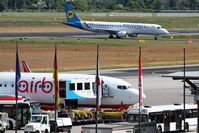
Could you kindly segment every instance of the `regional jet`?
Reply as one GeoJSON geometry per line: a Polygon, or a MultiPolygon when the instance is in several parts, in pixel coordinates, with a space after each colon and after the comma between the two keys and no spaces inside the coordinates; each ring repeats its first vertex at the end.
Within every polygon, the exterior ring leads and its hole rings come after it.
{"type": "Polygon", "coordinates": [[[76,14],[72,9],[71,3],[70,2],[66,2],[64,6],[65,7],[66,17],[66,23],[64,23],[64,24],[77,28],[84,30],[95,32],[100,32],[107,33],[109,34],[109,38],[113,38],[113,34],[114,36],[115,34],[116,38],[123,38],[128,36],[131,37],[136,37],[141,34],[144,35],[153,35],[156,37],[153,39],[157,40],[157,36],[159,35],[163,35],[168,34],[170,33],[164,28],[160,25],[156,24],[135,23],[117,22],[109,22],[91,21],[82,21],[76,14]]]}

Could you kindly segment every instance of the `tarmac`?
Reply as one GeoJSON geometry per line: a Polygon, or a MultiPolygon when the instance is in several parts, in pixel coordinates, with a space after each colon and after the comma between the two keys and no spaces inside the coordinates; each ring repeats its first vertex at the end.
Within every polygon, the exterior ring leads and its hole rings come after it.
{"type": "MultiPolygon", "coordinates": [[[[147,105],[162,105],[166,104],[183,103],[183,82],[169,78],[165,77],[161,77],[161,75],[162,74],[157,73],[157,70],[153,70],[149,71],[151,72],[144,70],[143,75],[143,86],[146,97],[144,100],[144,104],[147,105]]],[[[111,75],[115,73],[119,73],[118,74],[113,76],[116,77],[124,79],[126,81],[127,81],[132,84],[133,87],[138,88],[138,78],[136,74],[135,73],[132,77],[131,75],[130,77],[131,73],[124,74],[125,71],[118,70],[118,71],[111,72],[113,71],[107,71],[101,72],[101,75],[111,75]],[[119,74],[120,72],[121,74],[121,75],[119,74]],[[122,73],[123,71],[123,75],[122,73]]],[[[186,103],[193,103],[193,97],[188,89],[186,89],[186,103]]],[[[73,133],[81,133],[81,126],[73,126],[72,130],[70,131],[73,133]]],[[[8,133],[13,133],[16,131],[14,130],[9,130],[5,132],[8,133]]],[[[24,131],[22,130],[17,131],[20,133],[21,133],[24,131]]],[[[163,73],[165,72],[161,70],[161,73],[163,73]]],[[[190,133],[194,133],[195,131],[194,132],[190,132],[190,133]]]]}

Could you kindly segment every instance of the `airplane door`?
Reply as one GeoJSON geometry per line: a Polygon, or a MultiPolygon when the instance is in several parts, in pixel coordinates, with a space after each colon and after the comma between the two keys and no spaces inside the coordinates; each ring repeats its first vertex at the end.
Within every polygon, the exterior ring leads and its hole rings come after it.
{"type": "Polygon", "coordinates": [[[180,110],[176,110],[175,113],[176,129],[177,130],[179,130],[177,131],[182,130],[182,111],[180,110]]]}
{"type": "Polygon", "coordinates": [[[170,111],[165,111],[164,114],[164,133],[166,131],[170,131],[170,111]]]}
{"type": "Polygon", "coordinates": [[[103,82],[103,79],[101,82],[102,96],[104,98],[110,97],[109,89],[108,85],[103,82]]]}
{"type": "Polygon", "coordinates": [[[59,81],[59,94],[60,98],[66,98],[66,81],[59,81]]]}

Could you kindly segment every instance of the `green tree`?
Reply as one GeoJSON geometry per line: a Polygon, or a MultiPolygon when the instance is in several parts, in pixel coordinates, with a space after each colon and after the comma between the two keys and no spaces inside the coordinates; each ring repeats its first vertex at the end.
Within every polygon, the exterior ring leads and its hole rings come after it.
{"type": "Polygon", "coordinates": [[[198,6],[198,2],[199,4],[198,0],[188,0],[189,5],[190,9],[191,10],[195,10],[199,8],[197,8],[198,6]]]}
{"type": "Polygon", "coordinates": [[[172,9],[176,9],[176,0],[169,0],[169,8],[172,9]]]}
{"type": "Polygon", "coordinates": [[[154,0],[154,9],[159,10],[161,9],[161,5],[160,0],[154,0]]]}
{"type": "Polygon", "coordinates": [[[0,2],[0,12],[3,12],[5,10],[5,6],[3,2],[0,2]]]}

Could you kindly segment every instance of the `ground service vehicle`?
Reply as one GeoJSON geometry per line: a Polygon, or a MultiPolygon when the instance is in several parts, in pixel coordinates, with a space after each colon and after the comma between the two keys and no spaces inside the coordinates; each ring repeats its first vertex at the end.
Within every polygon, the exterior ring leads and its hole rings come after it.
{"type": "MultiPolygon", "coordinates": [[[[18,99],[18,117],[17,115],[18,121],[18,128],[24,127],[28,122],[30,119],[32,113],[33,115],[36,111],[36,113],[40,111],[39,106],[38,108],[37,102],[34,102],[28,101],[24,98],[21,96],[19,96],[18,99]]],[[[15,96],[7,95],[1,95],[0,98],[0,112],[4,112],[8,113],[8,125],[7,125],[9,129],[13,129],[15,128],[15,124],[16,118],[15,120],[16,101],[15,96]]]]}
{"type": "MultiPolygon", "coordinates": [[[[61,117],[57,118],[56,127],[57,125],[57,131],[65,132],[70,133],[71,133],[72,123],[71,118],[59,118],[61,117]]],[[[55,130],[55,123],[54,119],[51,119],[49,123],[50,123],[50,132],[54,132],[55,130]]]]}
{"type": "MultiPolygon", "coordinates": [[[[43,133],[54,132],[55,130],[55,122],[54,118],[52,119],[50,119],[48,114],[38,114],[36,115],[32,115],[31,120],[28,124],[26,124],[24,131],[24,133],[41,133],[45,132],[43,133]]],[[[70,133],[71,131],[72,126],[72,122],[70,118],[57,118],[56,127],[57,127],[57,131],[62,131],[70,133]]]]}
{"type": "Polygon", "coordinates": [[[24,133],[30,133],[34,132],[37,133],[42,133],[42,132],[46,133],[50,132],[49,117],[50,116],[46,115],[39,114],[37,115],[32,115],[31,120],[28,124],[25,125],[24,133]]]}
{"type": "Polygon", "coordinates": [[[8,114],[6,113],[0,112],[0,133],[4,133],[5,132],[8,125],[8,114]]]}
{"type": "Polygon", "coordinates": [[[4,122],[0,121],[0,133],[4,133],[6,129],[4,128],[3,123],[4,122]]]}
{"type": "MultiPolygon", "coordinates": [[[[141,109],[140,113],[141,115],[141,122],[148,122],[153,121],[157,123],[157,130],[159,133],[163,132],[172,131],[180,131],[184,130],[183,109],[184,108],[182,104],[172,104],[174,105],[170,105],[150,106],[142,106],[141,109]]],[[[196,129],[197,121],[197,105],[193,104],[186,104],[185,107],[186,108],[185,111],[186,116],[185,117],[185,130],[189,131],[190,130],[194,130],[196,129]]],[[[139,109],[138,107],[134,107],[132,108],[128,108],[127,111],[127,118],[129,122],[138,122],[139,120],[139,109]]]]}

